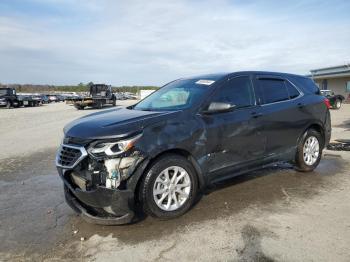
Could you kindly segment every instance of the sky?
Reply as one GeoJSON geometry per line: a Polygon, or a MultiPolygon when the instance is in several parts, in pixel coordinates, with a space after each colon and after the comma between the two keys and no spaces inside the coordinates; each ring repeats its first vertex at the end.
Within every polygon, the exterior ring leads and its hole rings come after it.
{"type": "Polygon", "coordinates": [[[309,0],[282,1],[278,0],[253,1],[249,0],[173,0],[127,0],[123,1],[111,0],[0,0],[0,83],[56,84],[61,85],[92,82],[116,85],[161,85],[178,78],[209,73],[249,70],[264,70],[306,74],[312,69],[350,63],[350,0],[319,1],[309,0]]]}

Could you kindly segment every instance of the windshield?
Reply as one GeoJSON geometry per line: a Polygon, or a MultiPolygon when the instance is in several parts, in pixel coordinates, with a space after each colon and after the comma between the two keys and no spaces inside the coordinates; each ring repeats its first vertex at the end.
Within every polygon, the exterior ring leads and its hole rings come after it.
{"type": "Polygon", "coordinates": [[[133,109],[140,110],[156,111],[169,110],[179,110],[189,108],[198,103],[208,92],[211,88],[209,87],[215,82],[212,80],[186,79],[182,79],[171,82],[160,89],[150,95],[136,105],[133,109]]]}

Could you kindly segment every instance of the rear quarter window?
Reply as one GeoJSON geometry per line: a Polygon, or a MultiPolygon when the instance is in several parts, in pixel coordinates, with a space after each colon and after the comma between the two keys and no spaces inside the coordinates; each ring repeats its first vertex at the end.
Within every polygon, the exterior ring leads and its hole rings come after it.
{"type": "Polygon", "coordinates": [[[289,100],[289,94],[284,80],[280,79],[273,79],[263,78],[261,79],[257,79],[257,84],[262,101],[259,101],[265,104],[289,100]]]}

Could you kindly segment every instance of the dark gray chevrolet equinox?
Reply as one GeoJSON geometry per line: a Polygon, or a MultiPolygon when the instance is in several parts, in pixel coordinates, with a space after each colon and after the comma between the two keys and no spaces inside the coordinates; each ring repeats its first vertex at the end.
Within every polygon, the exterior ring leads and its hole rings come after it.
{"type": "Polygon", "coordinates": [[[135,105],[125,108],[113,109],[91,114],[71,122],[64,129],[64,139],[57,153],[56,163],[58,171],[64,183],[66,202],[87,221],[100,224],[121,224],[136,221],[135,210],[141,210],[150,215],[162,219],[173,218],[181,215],[190,209],[199,194],[210,184],[260,168],[268,164],[283,161],[292,162],[297,170],[305,172],[314,170],[320,162],[323,148],[329,143],[331,132],[329,101],[321,95],[319,90],[311,79],[301,76],[281,73],[261,72],[237,72],[226,74],[214,74],[176,80],[167,84],[135,105]]]}

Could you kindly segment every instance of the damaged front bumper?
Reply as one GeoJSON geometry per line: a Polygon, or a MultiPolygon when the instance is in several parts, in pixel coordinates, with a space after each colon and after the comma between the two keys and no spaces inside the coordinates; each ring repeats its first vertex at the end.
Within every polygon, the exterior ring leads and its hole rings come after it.
{"type": "Polygon", "coordinates": [[[94,190],[84,191],[79,188],[74,186],[68,177],[70,172],[58,167],[58,172],[64,183],[64,191],[67,204],[85,220],[90,223],[105,225],[111,225],[126,224],[132,222],[134,215],[134,193],[130,190],[109,189],[104,187],[98,187],[94,190]]]}
{"type": "Polygon", "coordinates": [[[145,159],[136,151],[125,154],[113,159],[97,159],[89,155],[83,146],[69,145],[62,145],[57,153],[56,160],[56,164],[58,172],[64,183],[64,190],[66,201],[72,209],[76,211],[86,221],[97,224],[110,225],[126,224],[132,222],[135,216],[134,183],[129,187],[128,181],[134,181],[135,173],[139,173],[138,165],[145,159]],[[118,174],[119,181],[110,178],[112,171],[118,174]]]}

